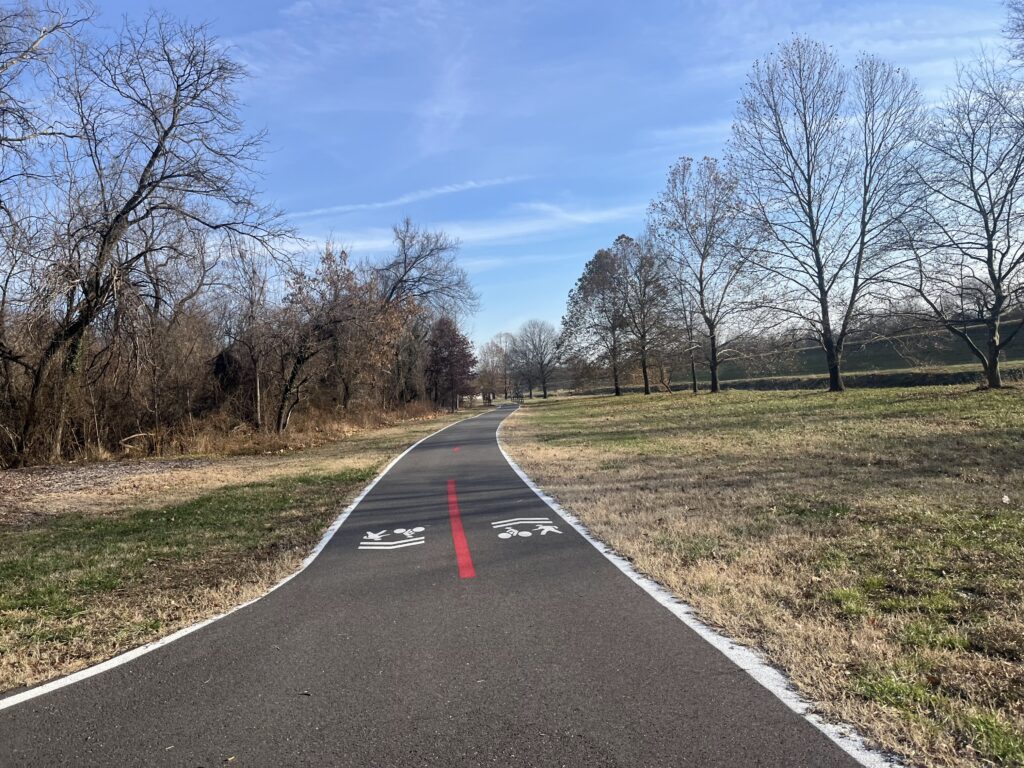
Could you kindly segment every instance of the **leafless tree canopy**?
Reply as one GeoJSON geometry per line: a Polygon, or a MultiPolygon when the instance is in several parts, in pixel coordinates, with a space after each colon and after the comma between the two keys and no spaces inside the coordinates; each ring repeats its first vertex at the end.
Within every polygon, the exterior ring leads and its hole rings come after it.
{"type": "Polygon", "coordinates": [[[62,128],[55,123],[55,118],[35,96],[38,85],[51,86],[58,73],[61,56],[73,42],[75,34],[90,17],[85,8],[52,4],[40,8],[25,1],[5,5],[0,11],[0,146],[3,150],[4,178],[9,180],[13,165],[31,159],[31,144],[41,139],[63,135],[62,128]]]}
{"type": "Polygon", "coordinates": [[[532,398],[534,388],[539,386],[543,397],[548,397],[549,390],[558,360],[558,332],[552,324],[539,320],[528,320],[513,338],[510,353],[512,367],[518,380],[532,398]]]}
{"type": "Polygon", "coordinates": [[[6,7],[0,19],[0,436],[0,463],[21,463],[94,453],[136,451],[161,452],[195,439],[202,422],[239,420],[258,432],[268,427],[284,432],[302,407],[344,415],[354,403],[380,411],[424,398],[427,333],[439,314],[471,311],[477,298],[457,262],[458,242],[405,221],[395,229],[395,250],[387,260],[357,263],[332,245],[310,258],[280,214],[256,194],[264,136],[247,130],[240,117],[237,91],[245,73],[208,30],[155,11],[110,33],[95,28],[79,8],[23,4],[6,7]]]}
{"type": "Polygon", "coordinates": [[[391,303],[407,299],[425,304],[442,313],[460,314],[474,311],[478,305],[478,298],[465,271],[457,264],[456,257],[460,244],[443,232],[427,231],[417,227],[408,218],[394,228],[395,256],[377,268],[385,301],[391,303]]]}
{"type": "Polygon", "coordinates": [[[924,154],[915,178],[922,196],[903,230],[908,258],[892,276],[892,282],[908,291],[922,311],[939,319],[949,331],[964,341],[982,364],[989,386],[1001,387],[1000,354],[1022,328],[1024,303],[1024,104],[1019,83],[1014,81],[1009,71],[985,60],[961,69],[957,81],[920,136],[924,154]],[[977,344],[968,330],[979,323],[985,327],[985,343],[977,344]]]}
{"type": "Polygon", "coordinates": [[[894,249],[893,229],[912,204],[915,192],[908,182],[916,130],[922,115],[916,87],[904,72],[876,58],[862,55],[852,72],[843,68],[828,47],[804,38],[795,38],[766,59],[755,63],[743,93],[734,128],[732,160],[752,219],[764,234],[761,245],[763,266],[779,281],[780,307],[807,325],[824,349],[832,390],[842,390],[841,366],[845,343],[863,305],[884,272],[894,249]]]}
{"type": "Polygon", "coordinates": [[[1007,0],[1008,19],[1004,30],[1007,37],[1012,55],[1019,61],[1024,59],[1024,0],[1007,0]]]}
{"type": "MultiPolygon", "coordinates": [[[[702,350],[709,367],[712,392],[719,392],[719,364],[734,351],[736,341],[751,333],[753,310],[763,305],[764,297],[759,294],[763,281],[756,262],[759,227],[743,214],[736,177],[713,158],[704,158],[699,164],[685,156],[670,169],[665,190],[650,208],[654,237],[667,256],[665,277],[677,304],[674,314],[685,326],[688,311],[696,313],[703,323],[702,350]]],[[[696,342],[695,333],[688,333],[688,346],[696,342]]]]}
{"type": "Polygon", "coordinates": [[[927,110],[909,74],[869,53],[844,67],[827,46],[798,36],[754,64],[741,95],[726,161],[681,159],[670,169],[666,187],[651,205],[646,235],[634,240],[624,236],[591,260],[570,295],[562,333],[562,350],[568,367],[606,369],[618,393],[620,376],[638,368],[646,392],[651,391],[652,369],[670,387],[671,370],[688,357],[693,390],[697,391],[697,364],[707,366],[713,391],[719,388],[718,365],[734,356],[745,361],[783,359],[807,337],[821,347],[832,391],[843,390],[843,359],[848,346],[879,338],[904,339],[944,327],[979,360],[989,387],[1001,387],[1000,361],[1024,324],[1024,220],[1021,213],[1021,183],[1024,166],[1024,85],[1021,79],[1024,3],[1010,0],[1007,32],[1014,59],[983,58],[963,68],[941,104],[927,110]],[[604,297],[621,296],[621,305],[604,297]]]}
{"type": "Polygon", "coordinates": [[[560,345],[561,356],[566,360],[576,356],[586,363],[595,363],[605,366],[610,371],[614,394],[621,395],[623,374],[629,360],[626,295],[624,289],[626,265],[620,252],[601,248],[585,266],[583,274],[569,295],[566,312],[563,318],[560,345]]]}

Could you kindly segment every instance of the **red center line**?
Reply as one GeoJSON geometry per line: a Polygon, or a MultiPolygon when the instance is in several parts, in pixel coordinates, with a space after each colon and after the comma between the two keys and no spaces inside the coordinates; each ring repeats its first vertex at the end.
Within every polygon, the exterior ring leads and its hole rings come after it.
{"type": "Polygon", "coordinates": [[[451,527],[453,540],[459,571],[460,578],[474,578],[476,574],[463,528],[457,497],[455,480],[448,480],[448,501],[451,527]]]}

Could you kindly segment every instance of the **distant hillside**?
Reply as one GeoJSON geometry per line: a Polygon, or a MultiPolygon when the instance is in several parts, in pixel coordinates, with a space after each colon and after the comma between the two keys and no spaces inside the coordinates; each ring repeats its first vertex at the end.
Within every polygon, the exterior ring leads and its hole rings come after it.
{"type": "MultiPolygon", "coordinates": [[[[940,385],[980,383],[981,366],[963,342],[943,330],[931,333],[906,333],[894,338],[851,343],[847,349],[844,362],[844,380],[849,387],[874,387],[940,385]]],[[[723,387],[737,389],[805,389],[825,386],[827,377],[822,350],[817,346],[803,345],[792,349],[723,362],[721,375],[723,387]]],[[[1024,330],[1007,349],[1004,361],[1004,377],[1008,380],[1024,378],[1024,330]]],[[[593,373],[586,382],[577,382],[575,387],[563,371],[556,382],[556,388],[589,393],[611,392],[603,375],[593,373]]],[[[678,390],[689,386],[689,363],[673,370],[672,387],[678,390]]],[[[631,373],[624,377],[624,392],[639,391],[638,375],[631,373]]],[[[697,374],[700,387],[707,387],[709,379],[707,369],[698,366],[697,374]]],[[[972,328],[972,339],[984,345],[983,327],[972,328]]]]}
{"type": "MultiPolygon", "coordinates": [[[[909,332],[894,339],[874,340],[847,346],[843,370],[848,373],[902,370],[912,368],[978,364],[977,359],[972,355],[964,342],[943,331],[925,334],[909,332]]],[[[786,353],[772,356],[769,361],[755,358],[747,360],[738,359],[722,364],[722,380],[788,376],[809,376],[825,375],[825,363],[823,353],[818,346],[804,346],[786,353]]],[[[1013,341],[1006,354],[1006,361],[1024,360],[1024,330],[1013,341]]],[[[984,349],[984,329],[979,326],[970,330],[972,338],[984,349]]],[[[698,377],[707,376],[706,372],[698,371],[698,377]]]]}

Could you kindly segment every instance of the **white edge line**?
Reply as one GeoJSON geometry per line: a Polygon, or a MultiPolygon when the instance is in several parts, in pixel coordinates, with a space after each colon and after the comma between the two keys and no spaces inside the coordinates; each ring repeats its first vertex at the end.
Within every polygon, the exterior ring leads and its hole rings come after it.
{"type": "Polygon", "coordinates": [[[474,416],[454,421],[417,441],[395,458],[372,480],[332,523],[313,550],[303,561],[298,569],[284,578],[264,593],[225,612],[179,630],[169,635],[68,675],[15,694],[0,698],[0,711],[6,709],[116,668],[180,639],[253,604],[280,588],[304,571],[316,559],[351,513],[384,476],[402,459],[422,443],[453,426],[496,411],[489,410],[474,416]]]}
{"type": "Polygon", "coordinates": [[[893,757],[871,748],[853,726],[846,724],[838,725],[825,720],[813,711],[813,705],[798,693],[783,672],[768,663],[760,652],[732,641],[701,621],[692,607],[683,602],[659,583],[637,571],[631,563],[607,545],[594,537],[580,520],[537,486],[504,449],[499,436],[505,420],[498,424],[495,435],[500,452],[522,481],[550,508],[562,518],[624,574],[702,638],[714,647],[797,714],[801,716],[862,765],[868,768],[902,768],[905,764],[893,757]]]}

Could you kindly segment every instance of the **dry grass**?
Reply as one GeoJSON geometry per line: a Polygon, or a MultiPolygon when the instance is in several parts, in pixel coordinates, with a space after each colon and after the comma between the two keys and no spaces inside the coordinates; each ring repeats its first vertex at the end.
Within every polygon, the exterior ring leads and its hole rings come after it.
{"type": "Polygon", "coordinates": [[[297,567],[344,505],[399,451],[454,418],[449,416],[358,433],[343,441],[304,451],[260,457],[125,462],[0,473],[0,691],[37,683],[75,670],[170,633],[260,595],[297,567]]]}
{"type": "Polygon", "coordinates": [[[30,524],[43,518],[71,513],[108,514],[128,507],[147,508],[186,501],[206,492],[259,479],[264,481],[305,474],[331,474],[383,463],[401,446],[439,428],[450,416],[431,416],[384,426],[356,429],[350,426],[320,433],[322,439],[331,441],[317,443],[298,437],[273,449],[250,455],[241,441],[232,443],[233,451],[242,455],[218,453],[182,458],[108,461],[80,464],[68,464],[17,470],[0,470],[0,528],[30,524]]]}
{"type": "Polygon", "coordinates": [[[720,396],[659,395],[552,400],[519,411],[505,436],[514,458],[600,537],[695,607],[705,620],[732,637],[762,649],[827,714],[859,725],[866,734],[918,765],[1024,765],[1024,472],[1024,391],[982,392],[960,387],[850,392],[839,396],[816,392],[730,392],[720,396]]]}

